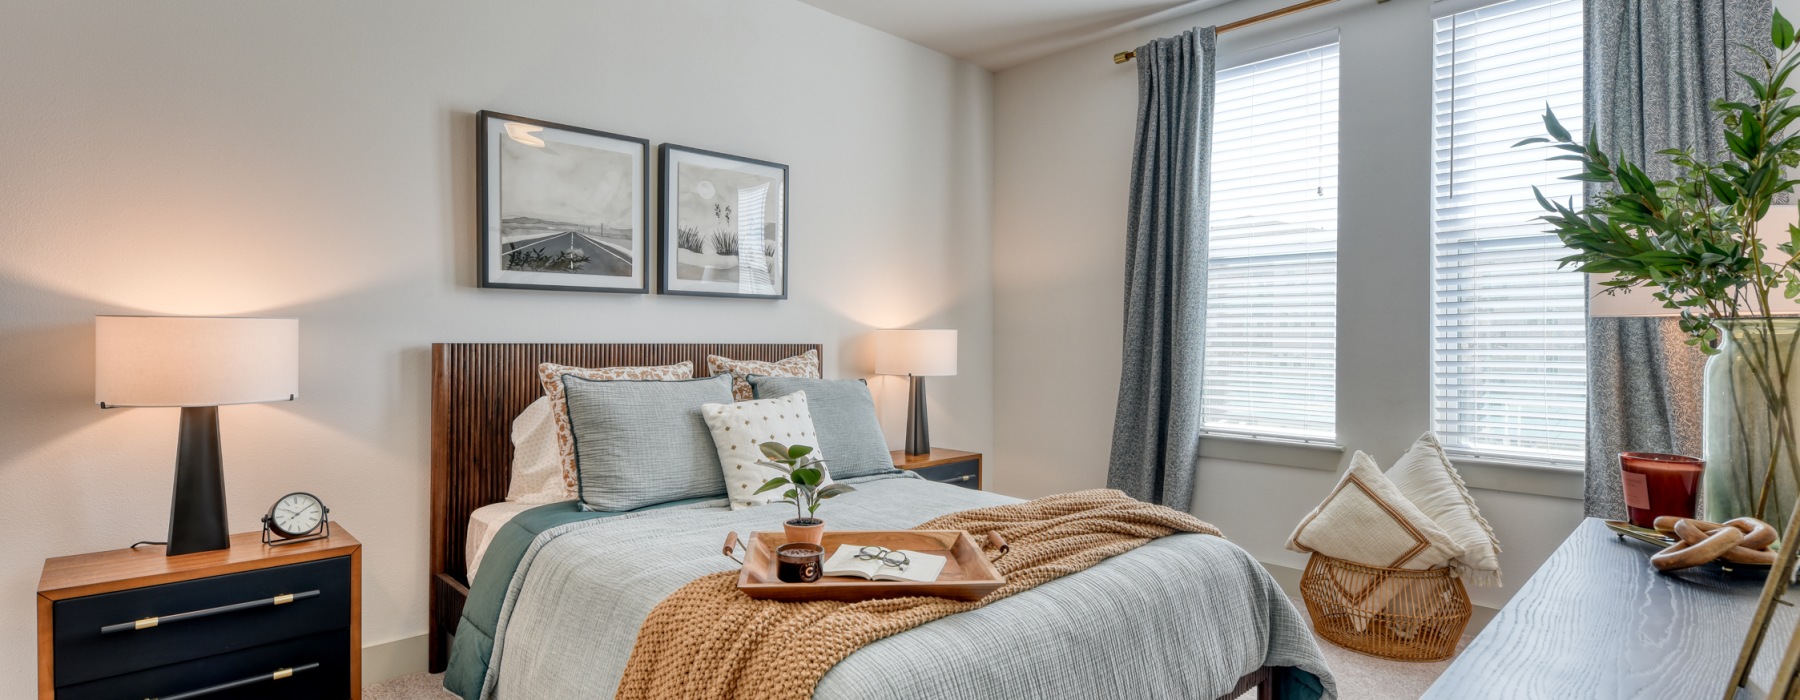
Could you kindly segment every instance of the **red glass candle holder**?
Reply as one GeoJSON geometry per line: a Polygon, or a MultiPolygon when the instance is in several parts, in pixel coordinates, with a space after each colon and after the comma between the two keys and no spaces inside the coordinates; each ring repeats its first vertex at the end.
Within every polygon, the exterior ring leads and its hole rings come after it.
{"type": "Polygon", "coordinates": [[[1655,518],[1666,515],[1684,518],[1695,518],[1704,460],[1678,455],[1652,453],[1629,452],[1620,454],[1622,488],[1629,521],[1637,527],[1652,528],[1655,518]]]}

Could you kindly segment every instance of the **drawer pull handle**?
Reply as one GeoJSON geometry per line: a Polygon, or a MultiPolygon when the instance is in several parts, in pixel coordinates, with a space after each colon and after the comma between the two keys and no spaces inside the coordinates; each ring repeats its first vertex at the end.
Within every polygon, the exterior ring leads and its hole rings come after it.
{"type": "Polygon", "coordinates": [[[320,663],[309,663],[309,664],[279,669],[271,673],[265,673],[250,677],[208,687],[167,696],[161,696],[157,698],[149,698],[146,700],[186,700],[259,683],[284,679],[292,676],[297,673],[308,671],[319,668],[320,663]]]}
{"type": "Polygon", "coordinates": [[[964,475],[947,479],[936,480],[940,483],[954,483],[967,482],[975,479],[975,475],[964,475]]]}
{"type": "Polygon", "coordinates": [[[170,623],[256,608],[281,605],[318,596],[320,590],[314,590],[299,593],[278,595],[273,597],[195,611],[145,618],[134,621],[103,626],[100,631],[103,634],[147,629],[170,623]]]}

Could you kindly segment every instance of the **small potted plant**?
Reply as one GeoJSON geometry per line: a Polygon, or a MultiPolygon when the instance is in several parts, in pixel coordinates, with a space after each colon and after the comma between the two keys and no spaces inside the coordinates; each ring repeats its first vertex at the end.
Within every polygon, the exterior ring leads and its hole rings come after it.
{"type": "Polygon", "coordinates": [[[824,484],[827,474],[827,466],[824,460],[812,454],[815,448],[803,445],[788,446],[775,442],[764,442],[758,447],[766,458],[757,464],[781,471],[783,475],[770,479],[757,490],[759,494],[786,486],[782,502],[796,505],[797,517],[783,522],[786,539],[789,543],[807,542],[818,546],[822,540],[824,522],[815,515],[823,500],[856,490],[850,486],[836,483],[824,484]]]}

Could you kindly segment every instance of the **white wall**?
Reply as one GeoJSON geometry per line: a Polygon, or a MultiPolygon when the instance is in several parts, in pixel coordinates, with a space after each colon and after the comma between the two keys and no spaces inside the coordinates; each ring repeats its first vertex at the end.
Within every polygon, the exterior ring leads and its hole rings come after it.
{"type": "MultiPolygon", "coordinates": [[[[1113,65],[1110,54],[1194,27],[1233,21],[1287,4],[1287,0],[1245,0],[1142,31],[1068,51],[996,74],[995,341],[996,452],[988,481],[995,489],[1024,497],[1104,485],[1119,377],[1126,206],[1137,92],[1135,65],[1113,65]]],[[[1391,464],[1429,424],[1429,324],[1431,49],[1430,3],[1426,0],[1347,1],[1220,37],[1221,56],[1336,27],[1341,32],[1338,354],[1338,430],[1341,443],[1391,464]]],[[[1206,440],[1193,510],[1265,562],[1301,568],[1306,558],[1281,547],[1293,526],[1331,489],[1349,454],[1206,440]]],[[[1477,604],[1500,606],[1580,521],[1579,500],[1478,488],[1474,495],[1501,538],[1507,587],[1470,591],[1477,604]]],[[[1578,496],[1578,477],[1472,466],[1464,471],[1473,484],[1578,496]]]]}
{"type": "MultiPolygon", "coordinates": [[[[667,341],[824,342],[831,376],[869,376],[868,328],[912,326],[961,329],[961,376],[932,382],[934,435],[940,445],[986,450],[992,446],[990,214],[991,74],[791,0],[302,1],[9,2],[0,29],[0,280],[0,613],[0,697],[25,697],[34,688],[33,592],[43,558],[112,548],[164,536],[178,416],[173,409],[100,410],[92,404],[92,316],[110,313],[282,315],[302,318],[302,397],[295,403],[228,407],[222,412],[232,530],[253,531],[266,505],[290,489],[316,492],[366,545],[364,641],[374,646],[426,630],[428,345],[435,341],[667,341]],[[489,109],[787,163],[792,168],[790,301],[772,302],[479,289],[475,286],[474,111],[489,109]]],[[[875,380],[896,445],[904,426],[902,381],[875,380]]]]}

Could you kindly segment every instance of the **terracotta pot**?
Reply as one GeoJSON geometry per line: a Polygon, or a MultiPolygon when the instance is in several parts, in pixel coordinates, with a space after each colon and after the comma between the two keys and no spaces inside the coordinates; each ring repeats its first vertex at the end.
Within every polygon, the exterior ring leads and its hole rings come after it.
{"type": "Polygon", "coordinates": [[[784,522],[783,526],[787,543],[808,543],[820,546],[825,525],[823,521],[816,519],[794,519],[784,522]]]}

